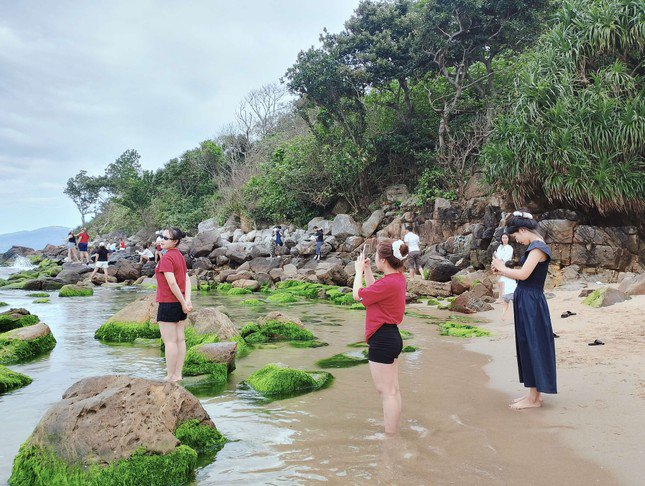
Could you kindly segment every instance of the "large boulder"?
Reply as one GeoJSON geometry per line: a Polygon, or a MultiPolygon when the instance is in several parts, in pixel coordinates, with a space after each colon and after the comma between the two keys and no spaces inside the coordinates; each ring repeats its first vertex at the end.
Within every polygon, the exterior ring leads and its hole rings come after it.
{"type": "Polygon", "coordinates": [[[315,271],[315,275],[319,282],[330,285],[345,285],[348,279],[348,276],[344,269],[343,265],[336,263],[322,262],[324,263],[319,263],[315,271]]]}
{"type": "Polygon", "coordinates": [[[645,273],[643,273],[627,279],[623,280],[617,289],[629,295],[645,295],[645,273]]]}
{"type": "Polygon", "coordinates": [[[75,284],[82,280],[83,280],[83,274],[87,273],[92,271],[92,268],[84,264],[67,262],[62,265],[62,271],[58,274],[56,278],[65,284],[75,284]]]}
{"type": "MultiPolygon", "coordinates": [[[[449,309],[457,312],[469,314],[485,311],[492,310],[492,306],[475,293],[472,291],[467,291],[457,297],[450,305],[449,309]]],[[[480,283],[477,287],[484,287],[480,283]]]]}
{"type": "Polygon", "coordinates": [[[424,296],[439,297],[446,297],[451,295],[451,287],[450,282],[440,282],[425,280],[415,280],[407,282],[407,292],[412,296],[416,298],[424,296]]]}
{"type": "Polygon", "coordinates": [[[307,230],[309,233],[313,232],[313,228],[316,226],[323,229],[323,234],[330,234],[332,230],[332,222],[321,217],[315,217],[309,222],[307,226],[307,230]]]}
{"type": "Polygon", "coordinates": [[[159,338],[160,334],[156,319],[157,317],[158,305],[155,294],[150,294],[132,302],[108,319],[95,333],[95,338],[107,342],[132,342],[138,338],[159,338]]]}
{"type": "Polygon", "coordinates": [[[338,214],[333,220],[331,233],[336,239],[341,241],[350,236],[358,236],[361,234],[361,230],[359,226],[349,214],[338,214]]]}
{"type": "Polygon", "coordinates": [[[425,268],[429,271],[428,279],[432,281],[443,282],[449,282],[452,276],[458,272],[459,272],[459,268],[449,260],[438,257],[436,258],[428,258],[425,264],[425,268]]]}
{"type": "Polygon", "coordinates": [[[386,227],[382,229],[377,232],[377,238],[386,238],[397,239],[401,238],[401,234],[403,225],[403,222],[401,218],[394,218],[386,227]]]}
{"type": "Polygon", "coordinates": [[[15,458],[10,484],[41,484],[44,476],[48,484],[120,484],[125,477],[139,484],[184,484],[192,480],[199,452],[221,448],[225,441],[198,400],[182,387],[173,384],[120,375],[85,378],[66,390],[61,401],[49,408],[15,458]]]}
{"type": "Polygon", "coordinates": [[[0,334],[10,330],[29,326],[39,322],[38,316],[31,314],[27,309],[21,308],[12,308],[7,311],[0,313],[0,334]]]}
{"type": "Polygon", "coordinates": [[[545,233],[545,240],[547,243],[566,244],[571,244],[573,240],[575,225],[576,227],[576,222],[565,219],[552,219],[540,221],[539,225],[540,229],[545,233]]]}
{"type": "Polygon", "coordinates": [[[223,312],[224,308],[222,305],[218,307],[209,307],[199,308],[195,310],[188,315],[188,325],[194,329],[197,334],[204,334],[216,335],[220,341],[229,341],[235,336],[239,334],[239,332],[229,317],[223,312]]]}
{"type": "Polygon", "coordinates": [[[368,238],[374,233],[385,216],[385,214],[383,210],[380,209],[373,212],[367,220],[362,224],[361,230],[361,234],[364,238],[368,238]]]}
{"type": "Polygon", "coordinates": [[[305,327],[300,319],[294,316],[291,316],[278,311],[273,311],[260,318],[257,322],[259,325],[263,325],[270,321],[276,321],[282,323],[293,323],[300,327],[304,329],[305,327]]]}
{"type": "Polygon", "coordinates": [[[240,264],[252,258],[251,254],[251,250],[252,244],[238,243],[232,243],[226,246],[226,251],[225,256],[231,261],[240,264]]]}
{"type": "Polygon", "coordinates": [[[207,343],[195,346],[189,349],[192,355],[197,355],[202,359],[193,359],[193,361],[206,361],[209,363],[216,363],[226,365],[227,369],[229,373],[235,370],[235,361],[237,350],[237,342],[220,342],[216,343],[207,343]]]}
{"type": "Polygon", "coordinates": [[[310,372],[286,367],[280,364],[268,364],[253,374],[245,381],[249,386],[264,396],[271,399],[276,399],[293,396],[321,389],[330,384],[333,380],[333,375],[324,371],[310,372]]]}
{"type": "Polygon", "coordinates": [[[211,218],[206,220],[199,223],[198,226],[198,233],[199,233],[214,229],[218,227],[217,220],[216,218],[211,218]]]}
{"type": "Polygon", "coordinates": [[[221,233],[218,229],[212,229],[200,232],[192,239],[190,253],[195,257],[207,257],[215,248],[223,245],[223,239],[221,233]]]}
{"type": "Polygon", "coordinates": [[[138,279],[141,275],[142,265],[133,260],[127,259],[121,259],[114,264],[109,266],[108,271],[108,275],[116,277],[117,281],[134,280],[138,279]]]}
{"type": "Polygon", "coordinates": [[[249,270],[254,273],[269,273],[273,269],[280,267],[280,260],[276,258],[261,258],[254,258],[248,262],[249,270]]]}
{"type": "Polygon", "coordinates": [[[481,270],[473,272],[468,272],[464,270],[459,272],[451,277],[451,290],[454,295],[459,295],[470,289],[474,283],[483,281],[486,277],[484,271],[481,270]]]}
{"type": "Polygon", "coordinates": [[[233,288],[240,288],[247,289],[252,291],[256,291],[260,289],[261,285],[258,280],[252,279],[237,279],[232,283],[233,288]]]}

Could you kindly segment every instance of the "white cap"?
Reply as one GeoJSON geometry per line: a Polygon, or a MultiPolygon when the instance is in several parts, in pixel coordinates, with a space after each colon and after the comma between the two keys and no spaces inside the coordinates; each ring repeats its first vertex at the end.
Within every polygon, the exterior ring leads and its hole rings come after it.
{"type": "Polygon", "coordinates": [[[99,246],[104,246],[102,247],[106,246],[105,242],[101,242],[100,241],[99,246]]]}

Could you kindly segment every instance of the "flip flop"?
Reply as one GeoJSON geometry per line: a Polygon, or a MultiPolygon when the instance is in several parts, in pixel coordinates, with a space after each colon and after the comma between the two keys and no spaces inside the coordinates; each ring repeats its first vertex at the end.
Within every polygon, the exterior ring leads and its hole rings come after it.
{"type": "Polygon", "coordinates": [[[570,316],[576,315],[577,314],[570,311],[567,311],[561,314],[561,318],[566,318],[570,316]]]}
{"type": "Polygon", "coordinates": [[[561,336],[557,335],[554,331],[553,336],[554,338],[558,338],[561,336]]]}
{"type": "Polygon", "coordinates": [[[590,346],[597,346],[606,344],[604,342],[597,339],[595,339],[594,342],[590,343],[587,344],[590,346]]]}

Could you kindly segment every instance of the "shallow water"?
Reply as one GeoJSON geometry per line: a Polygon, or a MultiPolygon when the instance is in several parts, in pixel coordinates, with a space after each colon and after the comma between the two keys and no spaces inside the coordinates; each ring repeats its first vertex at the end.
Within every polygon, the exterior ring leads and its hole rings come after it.
{"type": "MultiPolygon", "coordinates": [[[[314,371],[316,360],[354,349],[346,346],[362,339],[364,312],[318,303],[305,303],[287,306],[262,305],[258,308],[238,305],[246,297],[229,297],[199,293],[194,298],[196,305],[222,305],[239,326],[275,309],[300,317],[309,329],[329,346],[311,349],[294,348],[287,345],[255,350],[247,357],[239,360],[226,390],[217,396],[200,398],[217,427],[231,440],[212,463],[197,470],[196,484],[305,484],[313,482],[407,484],[509,484],[523,480],[533,467],[540,469],[538,484],[600,478],[604,485],[614,481],[598,468],[581,460],[558,443],[553,431],[536,418],[506,410],[504,396],[485,387],[484,357],[464,351],[458,339],[439,337],[437,327],[428,320],[406,317],[403,327],[414,333],[405,343],[419,346],[420,352],[403,354],[399,361],[404,408],[401,436],[390,440],[383,436],[380,402],[371,382],[368,365],[330,370],[336,381],[325,390],[267,404],[253,399],[253,394],[237,387],[248,375],[268,362],[277,362],[314,371]]],[[[0,299],[15,307],[25,307],[49,324],[59,344],[50,354],[34,362],[10,367],[33,377],[33,384],[0,397],[1,438],[0,443],[0,483],[8,479],[14,455],[49,406],[59,400],[65,389],[83,377],[120,372],[155,379],[165,376],[163,361],[157,347],[107,346],[93,339],[94,332],[107,317],[146,292],[131,288],[97,288],[93,297],[60,299],[52,292],[51,304],[34,304],[24,291],[0,290],[0,299]]],[[[509,377],[515,380],[515,370],[509,370],[509,377]]]]}

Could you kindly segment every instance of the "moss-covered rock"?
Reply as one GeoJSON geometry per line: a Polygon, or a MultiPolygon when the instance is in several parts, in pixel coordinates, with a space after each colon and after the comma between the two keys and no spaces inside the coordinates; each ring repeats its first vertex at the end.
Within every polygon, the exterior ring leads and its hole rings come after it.
{"type": "Polygon", "coordinates": [[[275,320],[270,320],[260,324],[254,323],[248,324],[241,329],[240,333],[247,343],[254,344],[282,341],[311,341],[315,340],[315,336],[308,330],[292,322],[282,322],[275,320]]]}
{"type": "Polygon", "coordinates": [[[224,292],[226,293],[232,289],[233,288],[232,284],[228,283],[222,283],[218,285],[217,284],[216,290],[220,292],[224,292]]]}
{"type": "Polygon", "coordinates": [[[596,289],[592,292],[583,300],[583,304],[587,305],[593,308],[605,307],[631,299],[630,296],[620,290],[609,287],[601,287],[603,288],[596,289]]]}
{"type": "Polygon", "coordinates": [[[333,377],[330,373],[305,371],[286,367],[279,364],[268,364],[253,374],[245,381],[249,386],[267,398],[275,399],[293,396],[317,390],[327,386],[333,381],[333,377]]]}
{"type": "Polygon", "coordinates": [[[94,338],[105,342],[120,343],[133,342],[138,338],[143,338],[152,339],[161,337],[158,325],[150,322],[141,323],[135,322],[117,322],[111,321],[103,324],[95,333],[94,338]]]}
{"type": "Polygon", "coordinates": [[[233,337],[230,339],[238,344],[237,349],[236,358],[242,358],[249,355],[253,348],[251,344],[247,343],[245,339],[240,335],[233,336],[233,337]]]}
{"type": "Polygon", "coordinates": [[[0,334],[10,330],[28,326],[35,324],[39,322],[38,316],[31,314],[26,309],[20,308],[13,308],[0,314],[0,334]]]}
{"type": "Polygon", "coordinates": [[[427,305],[433,306],[437,306],[441,304],[441,303],[438,299],[434,298],[429,298],[427,301],[427,305]]]}
{"type": "Polygon", "coordinates": [[[298,301],[297,297],[289,293],[283,292],[279,292],[271,294],[266,298],[268,302],[276,304],[284,304],[293,303],[298,301]]]}
{"type": "Polygon", "coordinates": [[[35,292],[27,294],[27,297],[40,298],[47,298],[51,295],[49,293],[45,292],[35,292]]]}
{"type": "Polygon", "coordinates": [[[190,349],[187,352],[183,370],[183,375],[190,376],[209,375],[209,380],[218,385],[223,385],[227,383],[228,379],[228,372],[226,364],[213,362],[202,355],[190,349]]]}
{"type": "Polygon", "coordinates": [[[250,306],[255,307],[260,306],[265,303],[264,302],[258,299],[252,298],[240,302],[241,305],[250,306]]]}
{"type": "Polygon", "coordinates": [[[91,288],[83,287],[82,286],[69,284],[70,285],[64,285],[59,291],[59,297],[71,297],[92,296],[94,291],[91,288]]]}
{"type": "Polygon", "coordinates": [[[20,373],[13,371],[5,367],[0,365],[0,394],[15,389],[23,387],[29,385],[33,380],[29,377],[20,373]]]}
{"type": "Polygon", "coordinates": [[[36,299],[32,302],[35,304],[51,303],[49,298],[39,298],[41,299],[36,299]]]}
{"type": "Polygon", "coordinates": [[[404,329],[401,329],[399,326],[399,331],[401,336],[403,340],[409,339],[412,337],[412,333],[411,332],[404,329]]]}
{"type": "Polygon", "coordinates": [[[411,345],[407,345],[403,347],[402,352],[405,353],[413,352],[417,351],[417,347],[411,345]]]}
{"type": "Polygon", "coordinates": [[[227,442],[227,439],[216,429],[210,426],[201,424],[198,420],[194,419],[185,422],[176,429],[175,435],[182,445],[186,445],[192,448],[199,454],[221,450],[227,442]]]}
{"type": "Polygon", "coordinates": [[[245,288],[237,288],[233,287],[226,293],[229,295],[245,295],[250,294],[253,292],[249,289],[245,288]]]}
{"type": "Polygon", "coordinates": [[[0,307],[4,307],[9,306],[9,304],[5,302],[0,301],[0,307]]]}
{"type": "Polygon", "coordinates": [[[368,359],[366,355],[367,350],[359,352],[350,352],[337,354],[328,358],[322,359],[316,362],[316,365],[322,368],[345,368],[367,363],[368,359]]]}
{"type": "Polygon", "coordinates": [[[52,350],[56,346],[56,341],[47,325],[43,323],[38,323],[31,326],[19,328],[0,334],[0,364],[14,364],[24,362],[35,358],[52,350]]]}
{"type": "Polygon", "coordinates": [[[316,340],[312,340],[310,341],[290,341],[289,343],[292,347],[301,348],[315,348],[327,346],[330,344],[316,340]]]}
{"type": "Polygon", "coordinates": [[[447,321],[447,322],[440,324],[440,334],[445,335],[468,338],[473,337],[479,337],[490,336],[490,332],[477,326],[451,321],[447,321]]]}

